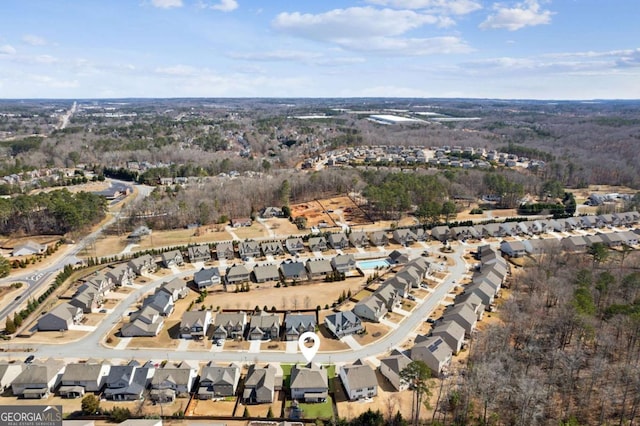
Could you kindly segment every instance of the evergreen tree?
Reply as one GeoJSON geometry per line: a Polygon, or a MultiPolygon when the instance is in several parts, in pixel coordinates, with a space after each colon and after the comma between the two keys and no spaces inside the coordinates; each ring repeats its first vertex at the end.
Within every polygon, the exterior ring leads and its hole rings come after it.
{"type": "Polygon", "coordinates": [[[8,334],[12,334],[16,332],[16,326],[13,320],[9,317],[7,317],[6,322],[5,328],[5,332],[8,334]]]}

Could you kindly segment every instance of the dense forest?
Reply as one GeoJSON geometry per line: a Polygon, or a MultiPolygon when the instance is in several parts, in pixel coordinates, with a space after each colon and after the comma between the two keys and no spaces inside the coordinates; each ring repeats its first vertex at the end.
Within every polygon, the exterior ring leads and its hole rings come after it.
{"type": "Polygon", "coordinates": [[[107,203],[104,197],[90,193],[84,192],[72,193],[65,189],[46,192],[41,192],[35,195],[19,195],[14,198],[0,198],[0,233],[7,235],[65,234],[69,232],[77,231],[96,223],[105,217],[107,203]]]}
{"type": "Polygon", "coordinates": [[[638,415],[640,404],[640,256],[626,248],[612,250],[595,243],[587,254],[577,256],[555,252],[544,255],[533,265],[517,272],[512,281],[511,296],[499,309],[500,323],[476,334],[471,341],[469,358],[464,373],[455,377],[460,381],[445,380],[441,403],[433,417],[446,424],[538,425],[631,424],[638,415]]]}

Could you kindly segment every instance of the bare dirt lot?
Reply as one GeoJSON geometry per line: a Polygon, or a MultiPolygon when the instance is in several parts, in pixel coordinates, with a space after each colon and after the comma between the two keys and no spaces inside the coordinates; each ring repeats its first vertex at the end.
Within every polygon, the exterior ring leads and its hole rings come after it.
{"type": "Polygon", "coordinates": [[[296,204],[291,206],[291,213],[293,217],[306,217],[308,227],[338,227],[340,222],[354,226],[371,224],[365,213],[347,196],[336,197],[318,200],[312,200],[308,202],[296,204]]]}

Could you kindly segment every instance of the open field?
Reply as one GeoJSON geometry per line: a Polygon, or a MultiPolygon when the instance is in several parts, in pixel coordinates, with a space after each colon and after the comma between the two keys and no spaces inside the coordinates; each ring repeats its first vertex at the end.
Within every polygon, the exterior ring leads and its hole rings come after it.
{"type": "MultiPolygon", "coordinates": [[[[231,235],[225,231],[217,231],[212,227],[204,227],[196,230],[192,229],[186,229],[159,231],[153,231],[152,234],[143,238],[140,243],[133,246],[132,252],[141,251],[153,248],[205,243],[212,243],[220,241],[228,241],[232,239],[231,235]]],[[[121,253],[126,247],[128,243],[126,238],[128,234],[124,233],[121,235],[113,235],[100,237],[81,254],[86,256],[101,257],[109,256],[121,253]]],[[[260,229],[256,224],[256,230],[260,229]]]]}

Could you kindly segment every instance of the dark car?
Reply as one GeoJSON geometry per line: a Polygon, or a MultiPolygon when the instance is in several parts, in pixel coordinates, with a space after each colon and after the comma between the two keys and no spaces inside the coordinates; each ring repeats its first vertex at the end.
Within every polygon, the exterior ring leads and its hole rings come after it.
{"type": "Polygon", "coordinates": [[[34,355],[30,355],[25,359],[24,363],[32,363],[35,358],[35,356],[34,355]]]}

